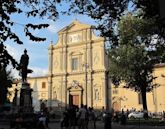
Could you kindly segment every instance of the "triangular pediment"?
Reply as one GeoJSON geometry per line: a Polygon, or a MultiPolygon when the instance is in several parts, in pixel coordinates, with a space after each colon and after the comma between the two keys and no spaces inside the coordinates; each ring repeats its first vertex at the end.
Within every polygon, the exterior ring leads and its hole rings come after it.
{"type": "Polygon", "coordinates": [[[91,25],[85,24],[82,23],[77,20],[74,20],[73,22],[59,31],[58,30],[58,34],[63,33],[73,32],[78,31],[84,29],[91,28],[91,25]]]}
{"type": "Polygon", "coordinates": [[[78,91],[76,90],[82,91],[83,89],[81,85],[76,81],[73,81],[71,85],[68,89],[69,91],[73,91],[75,90],[78,91]]]}

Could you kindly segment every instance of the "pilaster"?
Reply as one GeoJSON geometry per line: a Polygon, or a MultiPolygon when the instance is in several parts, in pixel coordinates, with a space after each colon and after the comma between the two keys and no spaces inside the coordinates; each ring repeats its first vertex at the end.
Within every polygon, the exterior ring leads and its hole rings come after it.
{"type": "Polygon", "coordinates": [[[49,103],[47,104],[50,109],[51,109],[52,105],[52,81],[53,67],[53,45],[52,42],[49,48],[48,47],[49,55],[49,71],[48,84],[48,101],[47,102],[49,103]]]}

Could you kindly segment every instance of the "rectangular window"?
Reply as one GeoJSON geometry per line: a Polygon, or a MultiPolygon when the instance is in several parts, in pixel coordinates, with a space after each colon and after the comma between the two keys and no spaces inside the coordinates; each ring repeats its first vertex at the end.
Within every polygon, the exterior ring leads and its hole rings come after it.
{"type": "Polygon", "coordinates": [[[140,93],[138,93],[138,103],[141,104],[142,104],[142,97],[140,93]]]}
{"type": "Polygon", "coordinates": [[[78,58],[73,58],[72,61],[72,70],[77,70],[78,68],[78,58]]]}
{"type": "Polygon", "coordinates": [[[118,94],[118,90],[114,89],[116,90],[113,90],[113,94],[118,94]]]}
{"type": "Polygon", "coordinates": [[[46,87],[46,83],[44,82],[42,82],[42,89],[45,89],[46,87]]]}

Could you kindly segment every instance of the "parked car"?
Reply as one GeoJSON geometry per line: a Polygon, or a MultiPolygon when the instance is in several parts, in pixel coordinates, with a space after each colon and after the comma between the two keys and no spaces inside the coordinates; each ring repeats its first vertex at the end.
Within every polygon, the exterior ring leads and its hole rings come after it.
{"type": "Polygon", "coordinates": [[[130,119],[133,118],[131,119],[139,118],[143,118],[144,116],[144,112],[132,112],[128,114],[128,118],[130,119]]]}

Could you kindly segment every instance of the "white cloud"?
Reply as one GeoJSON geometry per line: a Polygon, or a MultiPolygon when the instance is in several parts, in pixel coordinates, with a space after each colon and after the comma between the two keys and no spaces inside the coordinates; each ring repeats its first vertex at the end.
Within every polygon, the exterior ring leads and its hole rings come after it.
{"type": "Polygon", "coordinates": [[[33,77],[44,76],[48,74],[48,70],[45,68],[46,69],[42,68],[36,67],[31,67],[31,68],[33,71],[34,72],[28,75],[29,77],[33,77]]]}
{"type": "Polygon", "coordinates": [[[13,78],[17,78],[17,79],[21,78],[19,75],[19,71],[15,69],[9,69],[11,70],[11,74],[13,78]]]}
{"type": "Polygon", "coordinates": [[[16,48],[18,49],[16,49],[10,45],[8,44],[6,44],[6,48],[8,52],[11,56],[13,56],[14,59],[19,60],[20,56],[22,52],[23,51],[18,51],[19,47],[16,48]]]}
{"type": "Polygon", "coordinates": [[[59,29],[60,28],[54,25],[55,24],[50,24],[48,28],[46,29],[49,31],[53,33],[57,33],[59,29]]]}
{"type": "MultiPolygon", "coordinates": [[[[44,68],[34,67],[29,68],[33,70],[33,73],[29,74],[28,73],[28,77],[35,77],[46,76],[48,73],[48,71],[45,67],[45,70],[44,68]]],[[[12,69],[10,65],[8,68],[8,70],[11,70],[11,74],[13,78],[18,78],[18,79],[22,77],[19,75],[19,71],[15,69],[12,69]]]]}
{"type": "MultiPolygon", "coordinates": [[[[48,74],[48,70],[43,68],[41,68],[37,67],[39,68],[35,67],[30,68],[34,71],[32,72],[34,73],[28,74],[28,77],[37,77],[46,76],[48,74]]],[[[19,79],[22,77],[20,76],[19,75],[19,71],[15,69],[13,69],[10,67],[8,67],[8,70],[11,70],[11,74],[13,78],[17,78],[19,79]]]]}

